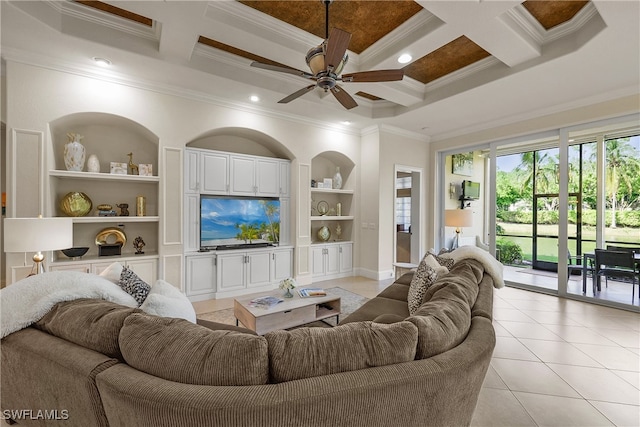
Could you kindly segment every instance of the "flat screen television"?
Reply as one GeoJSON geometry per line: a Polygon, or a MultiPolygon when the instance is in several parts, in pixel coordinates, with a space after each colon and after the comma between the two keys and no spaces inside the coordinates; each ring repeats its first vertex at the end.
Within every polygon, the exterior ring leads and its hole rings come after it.
{"type": "Polygon", "coordinates": [[[280,202],[278,198],[243,197],[200,195],[200,247],[204,249],[227,248],[237,247],[274,245],[279,242],[280,220],[280,202]]]}
{"type": "Polygon", "coordinates": [[[480,183],[471,181],[465,180],[462,185],[463,193],[463,199],[478,199],[480,195],[480,183]]]}

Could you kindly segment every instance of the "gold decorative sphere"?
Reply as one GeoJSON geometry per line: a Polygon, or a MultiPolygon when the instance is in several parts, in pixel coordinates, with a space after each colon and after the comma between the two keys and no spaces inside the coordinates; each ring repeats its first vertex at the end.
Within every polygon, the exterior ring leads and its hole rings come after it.
{"type": "Polygon", "coordinates": [[[76,217],[85,216],[92,210],[92,201],[85,193],[79,192],[70,192],[64,196],[60,202],[59,206],[61,211],[67,216],[76,217]]]}

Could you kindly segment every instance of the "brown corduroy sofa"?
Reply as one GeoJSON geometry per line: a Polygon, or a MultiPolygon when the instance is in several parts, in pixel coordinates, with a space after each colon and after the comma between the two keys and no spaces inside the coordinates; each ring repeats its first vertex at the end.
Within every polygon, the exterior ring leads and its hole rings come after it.
{"type": "Polygon", "coordinates": [[[19,425],[128,426],[458,426],[469,425],[496,341],[492,321],[492,281],[478,262],[466,260],[455,265],[449,274],[441,277],[430,287],[418,312],[409,317],[406,300],[412,273],[404,276],[333,328],[301,328],[290,331],[276,331],[261,338],[242,329],[200,321],[204,327],[183,320],[158,317],[101,300],[78,300],[58,304],[38,323],[2,339],[2,390],[1,403],[3,418],[15,418],[19,425]]]}

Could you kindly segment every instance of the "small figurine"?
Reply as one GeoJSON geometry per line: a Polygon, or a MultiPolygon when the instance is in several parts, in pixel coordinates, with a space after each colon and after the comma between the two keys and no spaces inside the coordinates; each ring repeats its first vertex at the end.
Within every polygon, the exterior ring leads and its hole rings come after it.
{"type": "Polygon", "coordinates": [[[137,255],[140,254],[144,254],[144,252],[142,250],[146,245],[144,241],[141,237],[142,236],[139,236],[134,239],[133,244],[136,250],[135,254],[137,255]]]}
{"type": "Polygon", "coordinates": [[[129,168],[129,173],[132,175],[139,175],[139,170],[138,165],[134,164],[132,159],[133,155],[133,154],[131,151],[129,154],[128,152],[129,160],[128,164],[129,168]]]}
{"type": "Polygon", "coordinates": [[[115,206],[121,209],[120,215],[118,216],[129,216],[129,212],[128,209],[129,205],[126,203],[121,203],[123,204],[118,204],[115,206]]]}

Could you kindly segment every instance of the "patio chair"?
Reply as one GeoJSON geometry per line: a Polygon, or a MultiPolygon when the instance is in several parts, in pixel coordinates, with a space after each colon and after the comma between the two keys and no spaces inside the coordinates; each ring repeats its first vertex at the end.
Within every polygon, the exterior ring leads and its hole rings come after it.
{"type": "MultiPolygon", "coordinates": [[[[568,272],[568,281],[572,273],[576,271],[581,274],[583,273],[582,257],[578,255],[579,256],[572,256],[570,251],[568,251],[568,266],[567,264],[568,272]]],[[[594,269],[592,264],[590,263],[587,267],[585,272],[593,274],[594,269]]],[[[582,292],[587,292],[584,288],[582,292]]]]}
{"type": "Polygon", "coordinates": [[[607,244],[606,249],[612,251],[630,251],[634,253],[640,253],[640,247],[628,247],[620,246],[608,245],[607,244]]]}
{"type": "Polygon", "coordinates": [[[595,276],[597,280],[597,289],[600,289],[601,276],[605,276],[606,282],[609,277],[628,278],[632,280],[632,302],[635,298],[635,293],[636,279],[640,274],[636,269],[634,257],[634,253],[630,251],[613,251],[601,249],[595,249],[595,276]]]}

